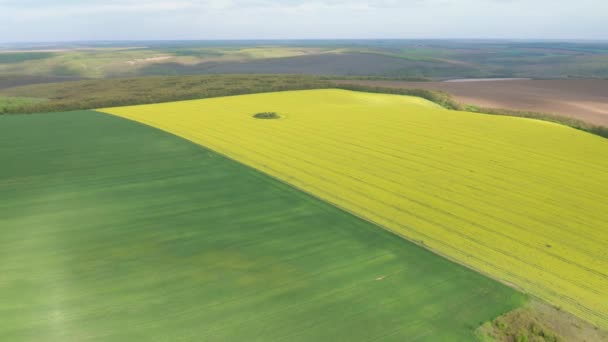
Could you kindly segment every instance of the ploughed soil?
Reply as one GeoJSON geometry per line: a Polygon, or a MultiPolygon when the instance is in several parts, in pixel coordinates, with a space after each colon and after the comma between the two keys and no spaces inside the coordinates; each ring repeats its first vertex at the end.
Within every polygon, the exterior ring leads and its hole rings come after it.
{"type": "Polygon", "coordinates": [[[487,108],[500,108],[549,113],[572,117],[597,125],[608,126],[608,80],[513,80],[450,82],[415,82],[393,81],[351,80],[335,81],[339,83],[358,84],[387,87],[418,88],[440,90],[451,94],[459,102],[487,108]]]}

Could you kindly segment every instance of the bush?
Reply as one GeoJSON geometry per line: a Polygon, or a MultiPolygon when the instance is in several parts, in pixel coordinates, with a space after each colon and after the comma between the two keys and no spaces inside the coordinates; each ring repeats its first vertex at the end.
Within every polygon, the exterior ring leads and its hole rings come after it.
{"type": "Polygon", "coordinates": [[[280,115],[275,112],[260,112],[262,113],[257,113],[253,115],[254,118],[259,119],[279,119],[280,117],[280,115]]]}

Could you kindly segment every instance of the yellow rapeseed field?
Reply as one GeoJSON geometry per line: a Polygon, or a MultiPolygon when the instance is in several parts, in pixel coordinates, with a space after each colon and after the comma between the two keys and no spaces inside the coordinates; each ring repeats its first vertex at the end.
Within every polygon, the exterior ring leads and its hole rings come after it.
{"type": "Polygon", "coordinates": [[[422,99],[403,96],[361,93],[338,90],[314,90],[251,95],[107,109],[101,111],[145,123],[188,139],[262,171],[457,261],[559,306],[604,328],[608,328],[608,140],[570,128],[548,122],[445,110],[422,99]],[[278,112],[281,119],[263,120],[251,117],[258,112],[278,112]]]}

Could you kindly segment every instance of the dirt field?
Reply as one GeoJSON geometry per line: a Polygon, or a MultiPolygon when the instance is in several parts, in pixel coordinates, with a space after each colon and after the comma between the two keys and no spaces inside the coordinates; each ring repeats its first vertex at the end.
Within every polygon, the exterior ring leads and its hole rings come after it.
{"type": "Polygon", "coordinates": [[[350,80],[343,83],[354,83],[390,87],[420,88],[441,90],[450,93],[460,102],[485,107],[502,108],[551,113],[574,117],[595,124],[608,126],[608,80],[511,80],[472,82],[412,82],[390,81],[354,81],[350,80]]]}

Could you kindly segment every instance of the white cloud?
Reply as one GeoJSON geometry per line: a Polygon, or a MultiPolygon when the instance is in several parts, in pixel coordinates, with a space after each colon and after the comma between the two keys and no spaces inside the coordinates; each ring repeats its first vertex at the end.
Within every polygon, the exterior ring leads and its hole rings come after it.
{"type": "Polygon", "coordinates": [[[92,0],[0,0],[0,20],[8,29],[0,30],[0,41],[90,39],[182,39],[309,38],[458,38],[575,38],[608,39],[608,0],[581,0],[573,1],[551,0],[300,0],[92,0]]]}

